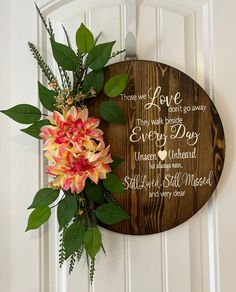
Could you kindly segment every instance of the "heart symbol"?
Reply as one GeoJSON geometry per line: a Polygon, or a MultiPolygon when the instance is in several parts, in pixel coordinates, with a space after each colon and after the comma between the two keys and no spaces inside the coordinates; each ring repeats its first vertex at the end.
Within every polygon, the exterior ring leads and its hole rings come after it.
{"type": "Polygon", "coordinates": [[[164,161],[167,155],[167,151],[165,150],[161,151],[163,150],[159,150],[158,153],[159,158],[163,161],[163,159],[164,161]]]}

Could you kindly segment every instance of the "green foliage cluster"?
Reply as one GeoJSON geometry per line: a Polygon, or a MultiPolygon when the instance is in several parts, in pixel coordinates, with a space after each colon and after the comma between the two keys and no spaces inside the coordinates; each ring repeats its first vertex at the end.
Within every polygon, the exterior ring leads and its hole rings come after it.
{"type": "MultiPolygon", "coordinates": [[[[103,88],[105,94],[112,99],[102,102],[99,109],[100,117],[110,123],[125,124],[125,115],[113,99],[125,90],[129,76],[125,74],[115,75],[104,84],[104,67],[109,60],[124,51],[112,52],[115,41],[97,44],[99,36],[96,40],[90,30],[82,23],[76,33],[76,51],[73,50],[66,29],[63,27],[68,45],[57,42],[50,20],[46,21],[41,12],[36,5],[36,7],[49,36],[53,56],[57,64],[60,77],[60,82],[43,58],[35,45],[29,42],[29,48],[46,78],[51,89],[38,82],[38,94],[40,103],[48,111],[61,111],[72,106],[86,106],[87,99],[96,97],[103,88]],[[69,76],[73,76],[72,80],[69,76]]],[[[129,218],[128,214],[121,208],[112,194],[124,192],[122,182],[116,174],[110,172],[105,179],[96,184],[87,179],[85,189],[79,195],[68,191],[62,191],[58,189],[44,188],[38,191],[28,209],[33,209],[28,219],[26,231],[38,228],[50,219],[52,208],[57,208],[58,229],[60,234],[59,261],[61,267],[66,259],[70,258],[69,273],[73,270],[75,262],[80,260],[85,251],[90,269],[90,280],[93,281],[96,255],[101,249],[105,252],[102,242],[102,236],[97,224],[115,224],[129,218]]],[[[0,111],[15,121],[29,126],[21,131],[39,139],[40,128],[51,123],[37,107],[27,104],[19,104],[9,109],[0,111]]],[[[113,157],[112,170],[116,169],[124,160],[118,157],[113,157]]]]}
{"type": "MultiPolygon", "coordinates": [[[[99,222],[106,225],[114,224],[129,219],[129,215],[119,206],[112,194],[115,193],[122,193],[124,190],[120,179],[115,174],[111,173],[97,185],[89,180],[86,182],[86,186],[83,192],[79,194],[74,194],[69,191],[60,192],[59,189],[44,188],[38,191],[28,209],[33,209],[29,217],[26,231],[39,228],[43,224],[48,221],[51,215],[51,209],[57,207],[57,217],[59,229],[61,236],[59,254],[59,262],[61,266],[66,259],[70,257],[69,273],[72,272],[76,259],[79,261],[84,251],[87,253],[90,270],[91,282],[93,279],[95,264],[96,254],[103,248],[102,241],[102,236],[98,226],[99,222]]],[[[116,167],[120,164],[116,163],[116,167]]]]}

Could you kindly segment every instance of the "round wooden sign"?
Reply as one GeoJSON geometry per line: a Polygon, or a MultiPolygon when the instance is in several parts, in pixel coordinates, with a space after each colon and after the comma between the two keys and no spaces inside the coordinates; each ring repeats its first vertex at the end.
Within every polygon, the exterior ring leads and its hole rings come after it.
{"type": "MultiPolygon", "coordinates": [[[[113,231],[134,235],[149,234],[165,231],[182,223],[195,214],[209,199],[216,187],[223,169],[225,150],[225,144],[223,128],[218,112],[206,92],[192,79],[182,72],[170,66],[150,61],[127,61],[114,64],[105,68],[105,80],[116,74],[128,73],[129,79],[128,85],[124,93],[114,99],[125,112],[126,120],[126,125],[109,124],[101,121],[101,128],[104,132],[105,141],[111,145],[112,155],[124,158],[124,162],[117,168],[116,172],[123,180],[125,192],[121,194],[116,194],[116,198],[121,205],[131,216],[130,220],[106,227],[113,231]]],[[[92,114],[98,115],[98,106],[100,101],[108,99],[102,91],[97,100],[97,106],[91,106],[90,110],[92,114]]]]}

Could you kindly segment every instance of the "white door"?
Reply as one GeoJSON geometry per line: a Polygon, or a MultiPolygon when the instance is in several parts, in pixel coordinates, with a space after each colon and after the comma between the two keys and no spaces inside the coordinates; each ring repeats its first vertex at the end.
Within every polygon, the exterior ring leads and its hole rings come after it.
{"type": "MultiPolygon", "coordinates": [[[[58,267],[57,255],[58,241],[55,220],[39,232],[24,233],[27,217],[27,207],[38,188],[44,184],[42,155],[37,141],[19,131],[21,126],[1,115],[0,116],[0,241],[0,291],[9,292],[235,292],[236,250],[236,222],[235,217],[236,201],[235,190],[236,158],[235,154],[236,134],[235,94],[236,90],[236,35],[235,31],[236,23],[236,2],[232,0],[137,0],[137,54],[139,59],[156,60],[174,66],[190,75],[204,87],[216,104],[224,125],[227,145],[227,154],[224,170],[217,191],[201,211],[185,223],[169,231],[159,234],[147,236],[125,236],[103,230],[103,239],[107,253],[107,257],[101,253],[98,257],[94,285],[90,287],[85,258],[69,277],[67,269],[58,267]]],[[[37,17],[33,0],[1,0],[0,8],[0,109],[6,109],[18,103],[31,103],[37,105],[37,80],[40,76],[35,63],[27,47],[28,40],[36,43],[46,56],[48,47],[45,34],[37,17]]],[[[82,21],[96,34],[102,31],[102,41],[117,40],[116,49],[124,49],[125,39],[125,9],[123,0],[39,0],[38,3],[45,15],[51,18],[56,28],[58,40],[62,41],[61,24],[66,26],[69,33],[73,34],[82,21]]]]}

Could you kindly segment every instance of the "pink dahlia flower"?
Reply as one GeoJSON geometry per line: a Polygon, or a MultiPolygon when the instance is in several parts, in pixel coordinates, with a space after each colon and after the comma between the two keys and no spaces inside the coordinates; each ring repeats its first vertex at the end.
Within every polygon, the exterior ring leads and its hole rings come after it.
{"type": "Polygon", "coordinates": [[[46,126],[41,128],[41,132],[40,137],[46,141],[45,148],[55,149],[62,145],[72,148],[76,148],[79,150],[83,148],[83,143],[93,143],[93,140],[98,141],[103,141],[103,132],[97,128],[100,122],[100,120],[92,117],[88,118],[88,108],[80,109],[81,108],[76,109],[73,105],[69,110],[64,110],[62,114],[56,111],[54,111],[52,115],[49,119],[52,125],[53,126],[46,126]]]}
{"type": "Polygon", "coordinates": [[[42,127],[41,130],[40,136],[45,142],[44,147],[45,155],[51,164],[46,168],[50,175],[54,176],[54,180],[49,184],[53,187],[67,190],[71,189],[72,192],[79,193],[84,189],[86,180],[89,177],[93,182],[98,183],[99,179],[105,179],[107,174],[112,170],[109,165],[112,161],[110,151],[110,146],[106,147],[103,138],[103,132],[97,128],[99,124],[99,119],[88,117],[88,112],[87,108],[82,109],[73,107],[68,110],[64,110],[62,115],[55,110],[49,119],[52,125],[42,127]]]}

